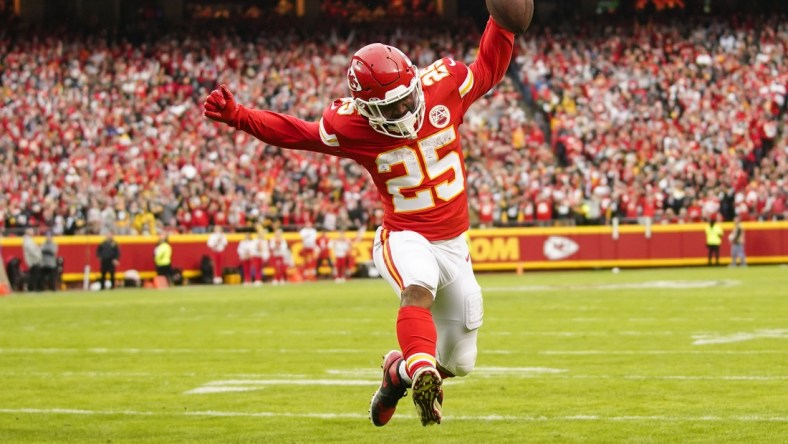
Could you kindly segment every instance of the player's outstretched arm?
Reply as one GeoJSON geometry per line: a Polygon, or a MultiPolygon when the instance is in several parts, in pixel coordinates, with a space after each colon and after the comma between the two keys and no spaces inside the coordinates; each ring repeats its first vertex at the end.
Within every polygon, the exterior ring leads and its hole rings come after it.
{"type": "Polygon", "coordinates": [[[219,89],[212,91],[205,100],[204,107],[204,115],[208,118],[246,132],[266,143],[283,148],[331,153],[334,149],[324,144],[320,136],[318,123],[305,121],[289,115],[269,111],[249,109],[237,104],[233,95],[226,86],[222,84],[219,89]]]}
{"type": "Polygon", "coordinates": [[[490,16],[481,39],[479,51],[476,60],[469,65],[474,81],[472,88],[465,101],[469,104],[483,95],[502,80],[511,61],[514,45],[514,34],[503,28],[490,16]]]}

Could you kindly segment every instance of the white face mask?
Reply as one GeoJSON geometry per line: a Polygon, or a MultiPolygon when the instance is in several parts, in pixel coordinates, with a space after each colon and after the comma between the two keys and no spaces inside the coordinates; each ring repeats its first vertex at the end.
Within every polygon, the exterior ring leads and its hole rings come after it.
{"type": "Polygon", "coordinates": [[[365,101],[360,99],[355,99],[356,107],[362,115],[368,118],[371,127],[378,132],[395,138],[415,138],[423,123],[425,106],[423,93],[418,73],[407,88],[402,86],[387,92],[385,99],[365,101]]]}

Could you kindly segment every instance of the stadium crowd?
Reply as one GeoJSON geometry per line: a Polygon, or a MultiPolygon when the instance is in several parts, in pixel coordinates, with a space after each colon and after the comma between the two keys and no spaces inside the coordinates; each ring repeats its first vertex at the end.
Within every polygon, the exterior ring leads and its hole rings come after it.
{"type": "MultiPolygon", "coordinates": [[[[208,232],[214,224],[237,230],[276,226],[294,229],[310,221],[328,230],[381,224],[382,209],[366,173],[353,162],[317,154],[282,150],[218,126],[202,116],[202,99],[220,81],[229,85],[242,105],[291,113],[308,120],[317,120],[330,98],[346,96],[345,73],[351,52],[369,41],[385,41],[400,47],[422,68],[443,55],[472,62],[480,34],[470,21],[448,26],[354,26],[350,32],[317,26],[307,36],[292,29],[252,34],[229,26],[210,34],[201,29],[153,33],[142,41],[58,32],[0,31],[0,231],[14,232],[29,227],[61,234],[114,232],[124,234],[172,231],[208,232]],[[457,36],[457,29],[473,30],[457,36]]],[[[763,17],[739,22],[720,21],[536,30],[519,39],[514,74],[472,107],[461,130],[466,152],[472,224],[479,227],[531,224],[600,224],[617,216],[629,222],[644,218],[658,222],[696,221],[719,214],[728,221],[738,214],[743,220],[786,218],[787,145],[783,132],[786,122],[788,27],[781,21],[763,17]]]]}
{"type": "Polygon", "coordinates": [[[660,221],[696,221],[718,214],[728,221],[738,215],[744,220],[785,219],[788,169],[788,149],[784,135],[786,123],[786,91],[788,83],[788,27],[783,17],[685,20],[664,24],[590,25],[547,31],[537,38],[524,40],[517,60],[521,77],[536,105],[548,118],[555,162],[535,169],[554,168],[559,172],[540,179],[539,194],[555,203],[553,217],[564,218],[574,209],[586,205],[594,216],[611,212],[629,220],[646,217],[660,221]]]}

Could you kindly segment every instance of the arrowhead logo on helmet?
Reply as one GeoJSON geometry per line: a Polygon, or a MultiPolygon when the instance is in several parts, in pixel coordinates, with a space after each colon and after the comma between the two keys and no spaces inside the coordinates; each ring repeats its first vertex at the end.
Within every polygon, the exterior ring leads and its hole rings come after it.
{"type": "Polygon", "coordinates": [[[350,90],[356,92],[362,91],[362,88],[355,73],[353,66],[352,65],[348,71],[348,77],[347,79],[350,90]]]}

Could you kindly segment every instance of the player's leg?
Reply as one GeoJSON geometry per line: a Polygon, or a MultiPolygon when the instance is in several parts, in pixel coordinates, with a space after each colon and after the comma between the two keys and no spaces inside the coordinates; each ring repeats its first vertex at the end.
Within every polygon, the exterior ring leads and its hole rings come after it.
{"type": "Polygon", "coordinates": [[[443,285],[438,289],[432,311],[438,333],[437,356],[440,370],[448,376],[464,376],[470,373],[475,366],[477,353],[477,331],[483,320],[483,303],[481,289],[474,275],[467,243],[464,238],[460,237],[450,242],[445,242],[436,246],[436,255],[441,269],[443,285]]]}
{"type": "MultiPolygon", "coordinates": [[[[441,378],[435,367],[435,345],[437,341],[437,335],[430,310],[438,282],[438,268],[429,243],[424,237],[412,232],[390,232],[380,228],[376,234],[373,250],[373,258],[377,269],[400,297],[400,306],[397,322],[397,334],[403,357],[396,363],[402,388],[412,381],[414,401],[424,424],[440,422],[440,403],[442,399],[441,378]]],[[[374,399],[370,410],[380,409],[382,404],[374,399]]]]}
{"type": "Polygon", "coordinates": [[[214,265],[214,271],[213,282],[214,284],[221,283],[221,258],[220,254],[214,251],[212,253],[212,257],[214,265]]]}
{"type": "Polygon", "coordinates": [[[255,260],[255,266],[258,271],[259,280],[262,284],[265,280],[265,269],[268,265],[270,268],[270,256],[262,256],[255,260]]]}
{"type": "Polygon", "coordinates": [[[278,267],[277,265],[278,274],[278,279],[280,284],[285,284],[287,279],[287,265],[284,257],[280,257],[277,259],[278,267]]]}
{"type": "Polygon", "coordinates": [[[394,232],[380,229],[380,235],[373,248],[373,256],[376,266],[381,274],[392,286],[400,297],[400,306],[397,323],[397,334],[403,354],[407,362],[407,372],[412,377],[419,368],[426,366],[435,367],[435,343],[437,339],[431,309],[439,279],[439,271],[437,262],[434,258],[431,245],[423,236],[410,231],[394,232]]]}
{"type": "Polygon", "coordinates": [[[271,256],[269,264],[272,269],[273,272],[272,277],[272,281],[274,285],[278,285],[279,275],[279,267],[278,258],[274,256],[271,256]]]}
{"type": "Polygon", "coordinates": [[[275,277],[275,281],[279,284],[284,283],[283,277],[284,262],[284,258],[276,256],[274,259],[275,266],[274,267],[275,277]]]}
{"type": "Polygon", "coordinates": [[[480,288],[473,275],[473,273],[459,278],[439,291],[433,309],[433,314],[438,334],[436,358],[443,376],[466,376],[474,369],[477,355],[477,333],[482,321],[482,296],[480,288]]]}
{"type": "Polygon", "coordinates": [[[100,276],[99,281],[101,290],[104,290],[105,286],[105,282],[106,276],[108,273],[107,267],[103,261],[102,261],[100,265],[100,276]]]}
{"type": "Polygon", "coordinates": [[[243,262],[245,278],[245,283],[250,285],[259,280],[260,280],[260,272],[256,265],[257,261],[257,258],[250,258],[243,262]]]}
{"type": "Polygon", "coordinates": [[[300,268],[305,280],[313,280],[313,276],[312,276],[311,272],[314,268],[312,250],[304,248],[302,251],[303,264],[300,268]]]}
{"type": "Polygon", "coordinates": [[[248,264],[246,260],[240,260],[240,269],[241,283],[245,285],[247,285],[249,281],[250,278],[249,273],[249,269],[248,264]]]}
{"type": "Polygon", "coordinates": [[[397,325],[397,336],[406,360],[406,370],[412,381],[412,398],[424,426],[440,423],[442,418],[442,403],[443,399],[442,380],[435,356],[436,344],[438,339],[436,327],[432,317],[433,293],[420,285],[412,284],[403,289],[397,325]]]}
{"type": "Polygon", "coordinates": [[[338,282],[344,282],[347,275],[347,271],[348,269],[347,264],[348,262],[347,257],[336,257],[336,271],[337,269],[335,280],[338,282]]]}
{"type": "Polygon", "coordinates": [[[260,274],[262,271],[261,263],[259,259],[254,257],[248,259],[247,265],[249,268],[249,274],[247,275],[249,278],[249,283],[253,284],[257,281],[262,281],[262,275],[260,274]]]}
{"type": "Polygon", "coordinates": [[[379,229],[373,246],[373,259],[376,267],[381,275],[392,287],[401,300],[398,319],[398,336],[406,359],[418,353],[429,354],[433,358],[416,356],[409,365],[408,373],[411,375],[425,363],[420,359],[425,359],[434,365],[434,343],[420,346],[415,346],[409,342],[402,345],[403,337],[409,334],[401,331],[400,324],[405,324],[412,331],[427,330],[419,335],[434,337],[434,325],[430,311],[438,283],[439,271],[429,243],[423,236],[407,231],[395,232],[379,229]]]}
{"type": "Polygon", "coordinates": [[[316,267],[316,256],[314,251],[313,249],[310,253],[310,258],[309,263],[308,270],[310,274],[310,279],[314,281],[318,280],[317,279],[316,267]]]}
{"type": "Polygon", "coordinates": [[[258,258],[251,258],[245,261],[246,273],[246,285],[253,285],[261,282],[261,270],[259,266],[259,262],[260,262],[258,258]]]}

